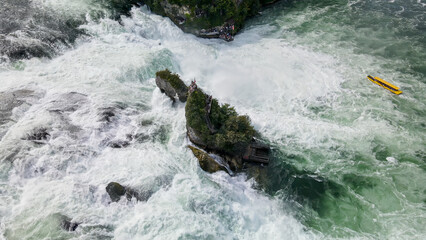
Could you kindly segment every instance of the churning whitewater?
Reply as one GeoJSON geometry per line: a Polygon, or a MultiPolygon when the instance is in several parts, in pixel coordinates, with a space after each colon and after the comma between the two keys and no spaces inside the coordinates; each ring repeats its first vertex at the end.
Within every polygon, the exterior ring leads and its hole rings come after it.
{"type": "Polygon", "coordinates": [[[424,95],[426,88],[426,4],[423,0],[365,1],[340,0],[330,1],[282,1],[265,9],[259,16],[249,20],[233,42],[203,39],[184,33],[168,19],[151,13],[145,6],[134,6],[128,15],[119,16],[106,1],[0,0],[0,117],[0,239],[338,239],[420,239],[426,235],[426,102],[424,95]],[[199,166],[198,161],[187,147],[190,143],[186,136],[185,105],[168,99],[155,85],[155,73],[166,68],[179,74],[187,85],[195,78],[200,87],[223,103],[230,103],[241,114],[248,115],[256,129],[273,148],[271,162],[260,182],[243,172],[230,177],[226,172],[206,173],[199,166]],[[146,194],[146,201],[126,200],[112,202],[105,189],[109,182],[118,182],[146,194]],[[394,83],[405,92],[398,97],[366,80],[368,74],[379,76],[394,83]],[[74,231],[65,231],[61,224],[66,219],[79,225],[74,231]]]}

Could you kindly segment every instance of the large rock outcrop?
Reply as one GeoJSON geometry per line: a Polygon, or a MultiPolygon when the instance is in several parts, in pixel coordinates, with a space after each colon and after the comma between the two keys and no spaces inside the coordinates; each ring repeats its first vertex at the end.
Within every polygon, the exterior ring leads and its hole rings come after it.
{"type": "Polygon", "coordinates": [[[241,29],[246,19],[257,14],[262,6],[278,1],[276,0],[222,0],[218,1],[206,0],[145,0],[144,2],[154,13],[168,17],[178,26],[184,31],[200,37],[209,38],[221,38],[228,41],[233,40],[233,36],[241,29]]]}
{"type": "Polygon", "coordinates": [[[187,131],[190,141],[208,152],[217,154],[225,160],[233,171],[241,169],[243,163],[242,159],[245,152],[252,142],[257,133],[251,124],[248,116],[238,115],[234,108],[229,106],[228,104],[220,105],[217,100],[206,94],[195,85],[191,85],[188,100],[185,109],[185,113],[187,124],[187,131]]]}
{"type": "Polygon", "coordinates": [[[168,70],[157,72],[157,86],[167,95],[173,99],[177,96],[183,100],[187,100],[185,111],[187,134],[190,141],[198,147],[189,146],[193,153],[198,159],[202,169],[208,172],[214,172],[228,169],[223,165],[227,165],[231,171],[237,171],[242,169],[245,162],[268,164],[269,160],[269,147],[259,143],[254,139],[258,134],[254,129],[248,116],[242,115],[238,115],[234,108],[227,104],[220,105],[216,99],[206,94],[198,88],[194,80],[189,87],[186,87],[178,75],[172,73],[168,70]],[[220,164],[209,155],[214,154],[218,156],[223,160],[224,164],[220,164]],[[171,84],[167,79],[174,79],[175,83],[171,84]],[[188,92],[183,92],[186,88],[188,92]]]}
{"type": "Polygon", "coordinates": [[[165,93],[168,96],[174,101],[175,101],[177,97],[181,102],[185,102],[187,99],[188,88],[187,87],[177,74],[172,74],[168,69],[161,71],[160,71],[156,73],[156,85],[160,88],[161,92],[165,93]]]}

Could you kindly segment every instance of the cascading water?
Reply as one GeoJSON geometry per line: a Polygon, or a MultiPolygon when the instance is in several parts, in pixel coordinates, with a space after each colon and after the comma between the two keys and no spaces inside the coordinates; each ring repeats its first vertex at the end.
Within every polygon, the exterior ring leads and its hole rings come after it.
{"type": "Polygon", "coordinates": [[[420,239],[426,235],[425,118],[425,67],[426,47],[425,31],[426,6],[423,1],[343,1],[303,1],[283,2],[263,10],[262,15],[250,20],[234,42],[200,39],[184,33],[167,19],[150,13],[145,7],[133,7],[130,16],[114,20],[114,10],[104,1],[36,1],[0,1],[23,15],[1,15],[0,40],[12,40],[1,47],[3,60],[0,66],[0,238],[11,239],[325,239],[342,238],[365,239],[420,239]],[[179,73],[187,84],[194,78],[206,92],[235,107],[239,113],[249,115],[255,127],[274,148],[272,161],[258,183],[243,172],[232,177],[223,172],[208,174],[202,171],[187,145],[184,104],[174,104],[155,87],[154,72],[166,68],[179,73]],[[104,187],[113,180],[147,193],[149,200],[111,203],[104,187]],[[404,93],[397,97],[365,79],[368,74],[380,76],[401,87],[404,93]],[[63,231],[58,224],[60,216],[67,216],[80,224],[75,232],[63,231]],[[14,42],[19,41],[26,54],[19,60],[9,54],[14,42]],[[39,58],[29,50],[35,41],[51,59],[39,58]],[[65,38],[47,40],[42,36],[59,34],[65,38]],[[131,143],[125,148],[110,147],[121,142],[131,143]],[[74,25],[63,26],[68,20],[81,24],[78,28],[74,25]],[[17,33],[24,32],[28,38],[15,37],[17,33]]]}

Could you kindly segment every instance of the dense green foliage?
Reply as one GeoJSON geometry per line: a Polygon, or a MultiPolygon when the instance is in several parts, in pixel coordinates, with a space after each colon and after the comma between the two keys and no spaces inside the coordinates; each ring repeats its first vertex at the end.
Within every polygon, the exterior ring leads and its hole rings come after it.
{"type": "Polygon", "coordinates": [[[197,132],[202,138],[205,143],[209,142],[210,133],[204,119],[205,111],[205,101],[206,97],[204,93],[199,89],[189,95],[185,108],[185,114],[188,126],[192,128],[197,131],[197,132]]]}
{"type": "MultiPolygon", "coordinates": [[[[235,24],[236,30],[241,28],[246,18],[255,15],[259,11],[262,4],[266,4],[274,0],[196,0],[168,0],[169,3],[188,7],[191,13],[186,16],[186,23],[181,27],[188,29],[195,29],[199,30],[203,28],[210,28],[223,25],[225,22],[229,21],[235,24]]],[[[160,3],[164,0],[146,0],[145,2],[156,14],[167,15],[173,20],[173,16],[166,14],[160,3]]]]}
{"type": "Polygon", "coordinates": [[[170,70],[167,69],[162,71],[156,72],[156,76],[168,81],[174,89],[182,91],[186,91],[187,89],[187,87],[183,81],[181,80],[179,75],[171,73],[170,70]]]}
{"type": "Polygon", "coordinates": [[[109,9],[112,10],[113,16],[113,18],[119,18],[121,14],[129,14],[129,11],[133,5],[135,5],[141,1],[137,0],[94,0],[97,2],[101,5],[104,6],[109,9]]]}
{"type": "Polygon", "coordinates": [[[225,153],[236,154],[244,150],[256,133],[252,126],[248,116],[239,116],[236,112],[234,108],[226,104],[220,106],[217,100],[213,98],[211,107],[210,120],[216,132],[211,134],[206,122],[206,108],[205,110],[207,96],[199,89],[198,89],[189,95],[186,107],[186,116],[187,124],[196,131],[199,137],[206,143],[208,148],[224,151],[225,153]]]}

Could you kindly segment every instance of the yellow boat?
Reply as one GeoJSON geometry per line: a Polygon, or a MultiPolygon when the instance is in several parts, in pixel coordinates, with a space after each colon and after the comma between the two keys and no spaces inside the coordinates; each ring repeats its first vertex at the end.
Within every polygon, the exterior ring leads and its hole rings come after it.
{"type": "Polygon", "coordinates": [[[393,93],[398,95],[402,93],[402,91],[398,89],[400,88],[378,77],[373,77],[370,75],[368,75],[367,78],[374,83],[375,83],[384,88],[392,92],[393,93]]]}

